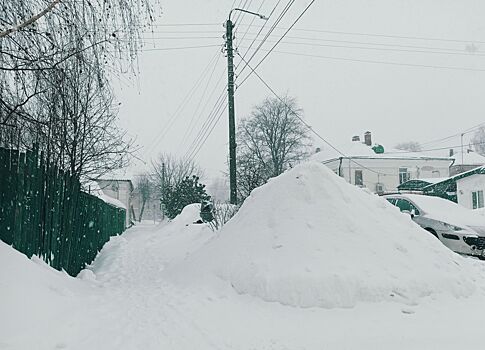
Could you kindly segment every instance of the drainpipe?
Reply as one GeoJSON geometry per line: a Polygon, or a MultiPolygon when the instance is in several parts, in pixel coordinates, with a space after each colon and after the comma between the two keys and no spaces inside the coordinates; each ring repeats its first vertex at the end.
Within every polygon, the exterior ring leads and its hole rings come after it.
{"type": "Polygon", "coordinates": [[[351,159],[349,156],[348,160],[349,176],[349,183],[352,184],[351,168],[351,160],[349,159],[351,159]]]}
{"type": "Polygon", "coordinates": [[[342,163],[343,157],[339,157],[339,163],[338,174],[341,178],[342,174],[342,163]]]}

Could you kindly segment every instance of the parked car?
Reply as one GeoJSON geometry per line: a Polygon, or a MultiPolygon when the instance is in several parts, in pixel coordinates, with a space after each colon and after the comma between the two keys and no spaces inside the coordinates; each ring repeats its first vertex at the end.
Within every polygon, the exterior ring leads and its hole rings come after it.
{"type": "Polygon", "coordinates": [[[439,239],[445,246],[458,253],[477,257],[481,259],[485,259],[485,217],[478,214],[451,201],[437,197],[414,194],[395,194],[383,196],[391,203],[396,206],[404,213],[408,214],[416,223],[439,239]]]}

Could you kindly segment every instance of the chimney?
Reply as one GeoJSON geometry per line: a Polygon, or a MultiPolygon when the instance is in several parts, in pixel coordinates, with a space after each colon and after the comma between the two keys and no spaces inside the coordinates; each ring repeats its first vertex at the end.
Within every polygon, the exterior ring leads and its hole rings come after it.
{"type": "Polygon", "coordinates": [[[352,142],[356,142],[360,141],[360,136],[356,135],[358,136],[353,136],[352,138],[352,142]]]}
{"type": "Polygon", "coordinates": [[[455,150],[451,149],[449,151],[449,155],[451,158],[454,154],[454,151],[455,150]]]}
{"type": "Polygon", "coordinates": [[[318,146],[315,150],[315,153],[317,153],[321,152],[321,148],[319,147],[318,146]]]}
{"type": "Polygon", "coordinates": [[[366,133],[365,131],[364,138],[364,143],[368,146],[372,146],[372,142],[371,133],[372,132],[368,131],[366,133]]]}

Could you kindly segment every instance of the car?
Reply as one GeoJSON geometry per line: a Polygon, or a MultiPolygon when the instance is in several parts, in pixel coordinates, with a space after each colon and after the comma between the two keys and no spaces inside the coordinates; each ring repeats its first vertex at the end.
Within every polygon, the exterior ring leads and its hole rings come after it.
{"type": "Polygon", "coordinates": [[[404,194],[385,195],[384,198],[389,202],[397,207],[404,213],[411,216],[412,220],[439,239],[445,246],[457,253],[477,257],[485,261],[485,217],[480,215],[449,200],[433,196],[429,196],[417,194],[404,194]]]}

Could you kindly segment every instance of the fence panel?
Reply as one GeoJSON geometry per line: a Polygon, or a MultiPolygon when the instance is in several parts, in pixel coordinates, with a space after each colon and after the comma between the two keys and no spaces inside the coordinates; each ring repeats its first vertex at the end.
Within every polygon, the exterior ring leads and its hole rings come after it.
{"type": "Polygon", "coordinates": [[[88,264],[92,262],[96,255],[111,236],[121,234],[125,229],[125,210],[106,203],[99,198],[81,191],[79,180],[45,161],[44,155],[34,146],[34,150],[23,152],[0,147],[0,239],[29,257],[36,254],[53,267],[59,270],[63,269],[71,275],[75,276],[88,264]]]}

